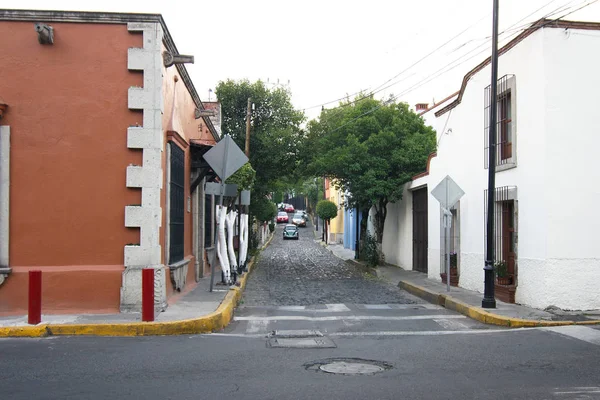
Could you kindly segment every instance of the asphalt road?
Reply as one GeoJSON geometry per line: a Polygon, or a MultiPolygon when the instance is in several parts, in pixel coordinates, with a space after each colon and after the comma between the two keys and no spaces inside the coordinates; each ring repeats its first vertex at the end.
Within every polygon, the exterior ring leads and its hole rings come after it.
{"type": "Polygon", "coordinates": [[[0,339],[0,399],[223,399],[231,397],[247,399],[600,399],[600,328],[584,326],[511,330],[487,326],[436,306],[428,304],[338,259],[313,240],[311,228],[303,229],[299,241],[281,241],[279,227],[274,242],[262,254],[231,325],[222,332],[205,335],[129,338],[64,337],[40,339],[0,339]]]}

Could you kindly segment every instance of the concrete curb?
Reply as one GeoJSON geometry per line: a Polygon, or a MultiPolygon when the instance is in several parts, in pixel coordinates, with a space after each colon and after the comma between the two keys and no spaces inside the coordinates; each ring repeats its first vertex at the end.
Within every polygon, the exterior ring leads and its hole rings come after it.
{"type": "MultiPolygon", "coordinates": [[[[0,337],[36,337],[59,336],[141,336],[195,334],[214,332],[225,328],[233,318],[234,308],[239,304],[249,275],[253,269],[258,253],[248,262],[248,271],[239,280],[240,286],[231,288],[216,311],[198,318],[185,320],[158,322],[142,322],[95,324],[43,324],[31,326],[0,327],[0,337]]],[[[273,233],[266,244],[261,247],[261,251],[269,245],[273,238],[273,233]]]]}
{"type": "Polygon", "coordinates": [[[529,320],[504,316],[490,312],[482,308],[470,305],[460,301],[446,294],[440,294],[429,290],[425,288],[407,281],[400,281],[398,286],[406,291],[431,303],[436,304],[457,312],[480,322],[487,324],[514,328],[531,327],[563,326],[570,325],[595,325],[600,324],[600,320],[580,321],[551,321],[529,320]]]}

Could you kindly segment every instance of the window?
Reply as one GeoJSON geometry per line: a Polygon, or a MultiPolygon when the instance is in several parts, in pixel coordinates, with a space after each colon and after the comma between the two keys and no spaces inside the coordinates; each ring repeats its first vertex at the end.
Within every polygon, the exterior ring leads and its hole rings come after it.
{"type": "MultiPolygon", "coordinates": [[[[517,272],[516,264],[517,258],[517,238],[518,234],[517,229],[517,187],[504,187],[496,188],[494,210],[494,263],[502,262],[505,263],[508,275],[513,285],[516,284],[517,272]]],[[[485,192],[485,201],[484,205],[485,209],[484,230],[487,236],[487,189],[485,192]]],[[[484,254],[487,254],[487,249],[484,249],[484,254]]]]}
{"type": "MultiPolygon", "coordinates": [[[[506,75],[498,80],[497,93],[497,118],[496,141],[496,166],[498,166],[497,171],[516,166],[516,159],[515,155],[516,149],[516,133],[515,117],[515,79],[514,75],[506,75]]],[[[491,97],[491,85],[486,87],[485,92],[485,102],[484,113],[485,127],[484,131],[485,137],[485,152],[484,156],[485,164],[485,168],[489,168],[489,139],[490,119],[491,97]]]]}
{"type": "Polygon", "coordinates": [[[213,234],[213,221],[214,217],[213,210],[214,210],[213,201],[214,196],[209,194],[205,194],[205,198],[204,229],[204,244],[205,248],[212,247],[214,243],[213,234]]]}
{"type": "Polygon", "coordinates": [[[185,152],[174,143],[170,143],[170,171],[169,194],[169,264],[173,264],[184,259],[184,228],[185,206],[185,152]]]}

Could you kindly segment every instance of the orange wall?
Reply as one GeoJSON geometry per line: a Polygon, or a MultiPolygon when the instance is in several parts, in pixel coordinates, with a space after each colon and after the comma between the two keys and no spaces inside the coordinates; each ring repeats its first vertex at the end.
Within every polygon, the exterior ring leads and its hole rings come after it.
{"type": "Polygon", "coordinates": [[[0,26],[0,96],[10,106],[1,124],[11,125],[10,263],[13,267],[30,266],[123,265],[123,246],[128,243],[139,243],[139,229],[125,228],[124,223],[125,205],[142,203],[140,190],[125,188],[126,165],[142,163],[142,152],[126,148],[127,126],[142,122],[142,113],[128,110],[127,95],[129,86],[143,86],[143,74],[127,71],[127,48],[142,46],[142,35],[129,33],[125,24],[101,24],[53,23],[55,38],[54,45],[40,45],[31,22],[2,22],[0,26]]]}
{"type": "MultiPolygon", "coordinates": [[[[187,198],[191,197],[190,186],[191,161],[189,144],[191,139],[202,139],[214,143],[214,139],[202,119],[195,120],[195,104],[175,66],[163,69],[163,89],[164,103],[163,126],[167,132],[174,131],[185,141],[186,146],[179,146],[185,149],[186,165],[186,179],[185,188],[186,210],[184,229],[185,242],[184,247],[184,257],[192,259],[188,266],[187,284],[194,283],[195,277],[193,251],[193,221],[192,206],[187,213],[187,198]]],[[[164,261],[165,237],[165,232],[168,232],[167,217],[168,210],[164,208],[166,204],[166,190],[164,190],[162,202],[163,206],[163,222],[161,230],[161,243],[163,247],[163,259],[164,261]]],[[[166,174],[166,157],[163,157],[165,176],[163,186],[165,189],[168,181],[166,174]]],[[[168,290],[172,287],[169,279],[167,279],[168,290]]],[[[203,229],[204,224],[200,222],[200,228],[203,229]]],[[[165,150],[168,148],[165,141],[165,150]]]]}

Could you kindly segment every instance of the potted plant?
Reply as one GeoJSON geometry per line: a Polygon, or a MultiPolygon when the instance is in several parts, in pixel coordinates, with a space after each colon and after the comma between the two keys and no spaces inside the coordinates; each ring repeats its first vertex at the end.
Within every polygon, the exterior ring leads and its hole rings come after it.
{"type": "Polygon", "coordinates": [[[508,273],[508,267],[506,262],[502,260],[503,261],[496,261],[494,264],[494,268],[496,276],[497,282],[500,285],[510,285],[511,283],[511,278],[508,273]]]}
{"type": "MultiPolygon", "coordinates": [[[[457,252],[451,252],[449,256],[450,266],[450,286],[458,286],[458,282],[459,280],[458,276],[457,257],[457,252]]],[[[440,275],[442,279],[442,283],[446,284],[446,280],[447,278],[445,270],[445,264],[443,267],[444,271],[440,275]]]]}

